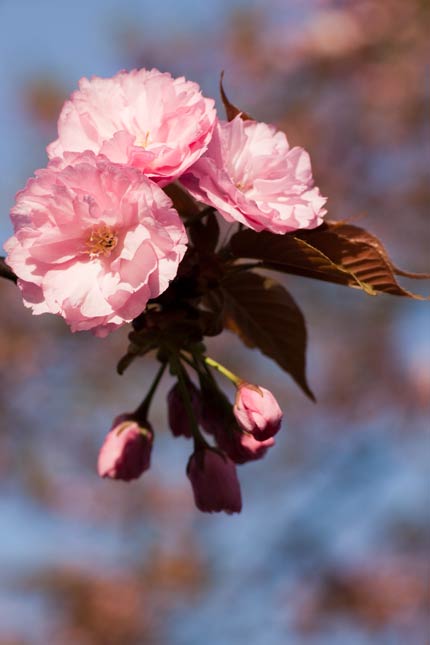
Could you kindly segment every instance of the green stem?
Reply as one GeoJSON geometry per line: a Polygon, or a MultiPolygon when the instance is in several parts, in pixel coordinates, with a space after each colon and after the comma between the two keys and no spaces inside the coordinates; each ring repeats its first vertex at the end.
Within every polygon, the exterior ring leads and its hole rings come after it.
{"type": "Polygon", "coordinates": [[[237,388],[244,381],[242,379],[229,370],[224,366],[213,359],[209,357],[203,357],[204,362],[215,369],[232,382],[233,382],[237,388]]]}
{"type": "Polygon", "coordinates": [[[145,398],[138,408],[135,410],[134,415],[139,418],[147,420],[146,418],[152,399],[159,384],[166,368],[167,364],[165,361],[161,365],[147,394],[145,398]]]}

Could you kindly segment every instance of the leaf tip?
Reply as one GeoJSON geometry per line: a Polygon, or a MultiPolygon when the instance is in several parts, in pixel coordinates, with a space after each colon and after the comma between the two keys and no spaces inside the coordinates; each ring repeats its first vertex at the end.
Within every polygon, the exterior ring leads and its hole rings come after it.
{"type": "Polygon", "coordinates": [[[317,404],[317,400],[313,392],[308,385],[306,381],[305,383],[302,384],[302,386],[303,390],[309,399],[315,404],[317,404]]]}
{"type": "Polygon", "coordinates": [[[245,112],[241,110],[231,103],[226,94],[223,85],[224,73],[223,69],[220,74],[220,81],[219,86],[221,98],[226,112],[227,120],[231,121],[239,115],[242,120],[252,120],[252,117],[245,112]]]}

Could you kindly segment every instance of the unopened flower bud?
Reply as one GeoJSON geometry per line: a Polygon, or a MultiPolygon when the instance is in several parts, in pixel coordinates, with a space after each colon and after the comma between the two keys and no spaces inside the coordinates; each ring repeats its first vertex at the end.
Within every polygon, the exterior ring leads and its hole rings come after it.
{"type": "Polygon", "coordinates": [[[274,445],[276,440],[272,437],[262,441],[258,441],[251,435],[240,430],[234,422],[233,426],[227,427],[219,430],[216,434],[217,445],[237,464],[242,464],[251,461],[258,460],[264,457],[268,449],[274,445]]]}
{"type": "Polygon", "coordinates": [[[150,467],[150,461],[153,439],[153,431],[149,423],[137,422],[132,415],[125,414],[116,418],[111,429],[107,435],[98,455],[98,474],[102,477],[127,481],[137,478],[150,467]]]}
{"type": "Polygon", "coordinates": [[[243,431],[236,421],[231,403],[228,400],[222,393],[215,391],[212,395],[202,396],[200,423],[204,430],[215,437],[218,446],[224,452],[237,464],[241,464],[251,461],[261,459],[275,442],[273,438],[269,437],[268,439],[260,441],[255,439],[253,435],[243,431]]]}
{"type": "Polygon", "coordinates": [[[228,457],[210,449],[203,448],[195,451],[190,457],[187,468],[187,475],[191,482],[196,506],[200,510],[204,512],[214,512],[239,513],[242,507],[241,492],[235,465],[228,457]]]}
{"type": "MultiPolygon", "coordinates": [[[[190,425],[190,421],[187,410],[185,406],[179,383],[176,383],[168,393],[168,420],[171,431],[175,437],[181,436],[192,437],[192,430],[190,425]]],[[[200,393],[196,386],[189,380],[186,385],[195,417],[197,421],[200,416],[201,403],[200,402],[200,393]]]]}
{"type": "Polygon", "coordinates": [[[280,429],[282,418],[282,412],[275,398],[271,392],[265,388],[247,383],[242,383],[238,388],[233,410],[237,421],[241,427],[247,432],[252,434],[257,441],[264,441],[275,435],[280,429]]]}

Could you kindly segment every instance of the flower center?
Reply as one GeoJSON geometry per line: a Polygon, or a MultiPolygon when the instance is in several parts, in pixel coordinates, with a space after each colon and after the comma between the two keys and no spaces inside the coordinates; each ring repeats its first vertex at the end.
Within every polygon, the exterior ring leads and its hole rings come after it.
{"type": "Polygon", "coordinates": [[[146,149],[149,143],[150,132],[148,131],[146,131],[145,136],[137,140],[136,145],[145,149],[146,149]]]}
{"type": "Polygon", "coordinates": [[[237,189],[244,193],[253,188],[252,183],[238,182],[236,182],[235,185],[237,189]]]}
{"type": "Polygon", "coordinates": [[[118,238],[116,232],[105,224],[102,224],[92,230],[90,235],[86,243],[87,250],[86,251],[90,256],[91,259],[103,256],[108,257],[118,244],[118,238]]]}

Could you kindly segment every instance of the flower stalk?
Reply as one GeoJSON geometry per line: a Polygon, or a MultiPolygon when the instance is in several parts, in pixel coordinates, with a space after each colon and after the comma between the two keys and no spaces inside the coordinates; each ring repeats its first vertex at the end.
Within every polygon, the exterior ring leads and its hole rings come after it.
{"type": "Polygon", "coordinates": [[[135,409],[134,415],[136,419],[146,419],[153,397],[161,380],[167,365],[164,361],[160,366],[160,367],[148,392],[145,398],[136,410],[135,409]]]}
{"type": "Polygon", "coordinates": [[[233,383],[238,388],[243,381],[243,379],[239,377],[220,363],[210,357],[204,357],[203,359],[206,364],[207,365],[215,369],[233,383]]]}
{"type": "Polygon", "coordinates": [[[187,386],[185,372],[177,353],[172,353],[170,357],[170,363],[172,372],[177,376],[179,387],[185,408],[189,421],[192,434],[194,440],[195,448],[210,448],[209,444],[205,440],[199,429],[197,420],[195,416],[190,395],[187,386]]]}

